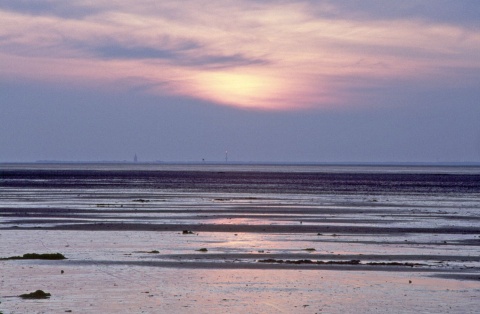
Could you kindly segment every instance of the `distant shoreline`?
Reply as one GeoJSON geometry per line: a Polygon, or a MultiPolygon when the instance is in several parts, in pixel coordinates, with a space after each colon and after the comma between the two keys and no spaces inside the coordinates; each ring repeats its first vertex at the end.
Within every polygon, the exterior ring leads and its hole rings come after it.
{"type": "Polygon", "coordinates": [[[480,175],[480,163],[358,163],[277,163],[271,162],[267,163],[241,162],[131,162],[117,162],[113,161],[95,162],[55,162],[39,161],[26,163],[0,163],[0,172],[11,171],[76,171],[134,171],[195,172],[250,172],[305,173],[385,173],[446,174],[480,175]]]}
{"type": "Polygon", "coordinates": [[[223,161],[147,161],[143,162],[123,161],[68,161],[46,160],[40,160],[32,162],[14,162],[8,161],[4,162],[0,162],[0,165],[14,165],[45,164],[49,165],[54,164],[79,165],[85,164],[86,165],[106,164],[117,165],[192,165],[199,166],[197,165],[234,166],[238,165],[242,166],[246,165],[251,166],[284,166],[347,166],[360,167],[364,166],[373,167],[404,167],[402,166],[414,167],[480,167],[480,162],[267,162],[258,162],[252,161],[248,162],[238,161],[231,161],[227,162],[223,161]]]}

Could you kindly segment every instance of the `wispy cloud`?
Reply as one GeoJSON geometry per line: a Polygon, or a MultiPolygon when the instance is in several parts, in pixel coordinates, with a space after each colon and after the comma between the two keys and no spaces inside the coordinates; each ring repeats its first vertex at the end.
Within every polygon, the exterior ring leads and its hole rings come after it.
{"type": "Polygon", "coordinates": [[[324,10],[316,10],[315,1],[310,0],[311,8],[313,12],[317,12],[321,17],[330,16],[335,18],[342,17],[351,20],[363,21],[382,20],[422,20],[431,23],[442,24],[446,23],[478,28],[478,17],[480,14],[480,7],[478,1],[474,0],[457,1],[453,0],[406,0],[394,2],[390,2],[375,0],[364,0],[360,1],[352,0],[343,0],[341,1],[329,0],[330,5],[329,10],[326,15],[324,10]]]}
{"type": "Polygon", "coordinates": [[[65,18],[83,18],[89,15],[94,14],[98,11],[99,8],[89,6],[79,1],[70,1],[68,2],[60,0],[35,0],[37,1],[21,0],[12,1],[6,0],[0,0],[0,9],[7,11],[16,12],[22,14],[36,16],[40,16],[44,15],[51,16],[55,16],[65,18]]]}
{"type": "Polygon", "coordinates": [[[88,51],[92,52],[94,56],[108,60],[116,59],[119,60],[149,60],[166,61],[177,66],[191,67],[195,67],[207,69],[213,69],[232,68],[252,65],[265,64],[269,61],[260,59],[251,59],[240,54],[220,55],[216,55],[202,54],[200,47],[193,43],[186,43],[179,47],[172,47],[161,45],[158,47],[125,46],[120,44],[102,44],[97,47],[89,47],[88,51]],[[193,52],[190,50],[196,50],[193,52]]]}
{"type": "Polygon", "coordinates": [[[98,46],[89,46],[87,51],[91,51],[95,56],[106,59],[155,59],[176,60],[180,60],[185,53],[190,49],[194,49],[197,45],[193,44],[185,44],[180,46],[167,44],[162,44],[157,47],[147,46],[130,46],[117,43],[107,44],[102,43],[98,46]]]}
{"type": "Polygon", "coordinates": [[[148,82],[149,92],[160,94],[176,94],[213,101],[220,104],[262,109],[289,109],[315,107],[344,106],[351,103],[363,87],[367,98],[369,88],[400,79],[431,84],[443,84],[445,79],[457,73],[461,77],[465,70],[480,71],[480,31],[465,23],[420,16],[424,10],[407,3],[394,6],[400,14],[388,13],[378,2],[368,1],[361,7],[354,1],[335,2],[331,1],[214,1],[192,0],[179,3],[175,1],[138,1],[133,5],[127,1],[52,1],[38,1],[36,6],[29,7],[25,1],[0,1],[0,62],[6,65],[0,75],[9,78],[13,77],[97,85],[107,88],[116,84],[135,81],[148,82]]]}

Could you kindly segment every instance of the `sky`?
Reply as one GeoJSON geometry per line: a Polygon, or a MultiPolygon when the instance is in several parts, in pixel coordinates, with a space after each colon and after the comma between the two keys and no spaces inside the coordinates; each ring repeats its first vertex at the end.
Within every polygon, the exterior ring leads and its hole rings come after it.
{"type": "Polygon", "coordinates": [[[136,153],[139,161],[217,162],[224,160],[226,151],[230,162],[480,162],[480,0],[408,0],[402,1],[358,0],[208,0],[164,1],[90,0],[0,0],[0,162],[30,162],[40,160],[76,161],[131,161],[136,153]]]}

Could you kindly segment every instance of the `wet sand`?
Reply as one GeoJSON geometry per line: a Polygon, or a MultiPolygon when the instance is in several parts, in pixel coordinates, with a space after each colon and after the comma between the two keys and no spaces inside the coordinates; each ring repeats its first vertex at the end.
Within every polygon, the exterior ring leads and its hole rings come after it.
{"type": "MultiPolygon", "coordinates": [[[[24,278],[21,285],[11,288],[12,292],[22,292],[41,283],[43,290],[53,293],[49,300],[17,300],[13,298],[2,298],[2,309],[7,313],[62,313],[69,311],[76,313],[353,313],[385,313],[385,311],[397,313],[475,313],[478,308],[478,286],[471,281],[448,280],[425,276],[420,273],[388,272],[366,273],[361,271],[351,272],[331,270],[308,271],[297,269],[185,269],[116,265],[92,265],[62,267],[66,272],[61,276],[58,265],[29,264],[17,269],[7,264],[3,269],[8,272],[22,271],[24,278]]],[[[2,278],[4,284],[14,284],[15,280],[2,278]]]]}
{"type": "Polygon", "coordinates": [[[60,220],[56,225],[50,216],[43,225],[37,221],[34,227],[27,223],[0,229],[3,257],[30,252],[62,252],[69,259],[60,261],[26,260],[1,261],[1,309],[6,313],[61,313],[67,311],[86,313],[342,313],[355,311],[362,313],[383,313],[387,308],[394,312],[475,313],[479,306],[480,282],[479,230],[474,228],[403,228],[300,225],[174,224],[111,223],[101,222],[82,224],[75,221],[60,220]],[[48,300],[23,300],[12,296],[34,291],[41,288],[53,295],[48,300]],[[193,234],[183,234],[183,230],[190,230],[193,234]],[[206,248],[207,252],[200,252],[199,248],[206,248]],[[432,242],[431,237],[439,238],[432,242]]]}

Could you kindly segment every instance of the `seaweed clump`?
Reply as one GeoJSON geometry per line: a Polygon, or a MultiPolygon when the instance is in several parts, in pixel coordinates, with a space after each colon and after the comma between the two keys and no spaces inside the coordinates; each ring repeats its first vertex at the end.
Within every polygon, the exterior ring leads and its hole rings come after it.
{"type": "Polygon", "coordinates": [[[6,258],[2,258],[1,260],[27,260],[32,259],[51,260],[62,260],[67,258],[62,254],[60,253],[48,253],[44,254],[32,253],[27,253],[22,256],[14,256],[6,258]]]}
{"type": "Polygon", "coordinates": [[[52,295],[49,293],[47,293],[42,290],[36,290],[35,292],[31,292],[31,293],[19,295],[19,297],[26,299],[46,299],[50,297],[52,295]]]}
{"type": "Polygon", "coordinates": [[[411,263],[405,262],[407,263],[395,262],[370,262],[362,264],[360,260],[334,261],[323,261],[301,260],[293,260],[271,259],[263,259],[256,262],[265,263],[290,264],[300,264],[323,265],[360,265],[383,266],[407,266],[409,267],[424,266],[424,264],[416,263],[411,263]]]}
{"type": "Polygon", "coordinates": [[[411,267],[420,266],[424,266],[424,264],[417,263],[413,263],[405,262],[407,263],[395,262],[370,262],[365,264],[368,264],[366,265],[381,266],[406,266],[411,267]]]}
{"type": "Polygon", "coordinates": [[[360,264],[360,260],[340,261],[323,261],[301,260],[289,260],[265,259],[263,260],[258,260],[258,262],[263,263],[273,263],[284,264],[282,263],[289,264],[307,264],[326,265],[358,265],[360,264]]]}

